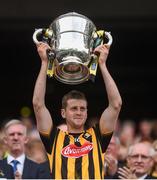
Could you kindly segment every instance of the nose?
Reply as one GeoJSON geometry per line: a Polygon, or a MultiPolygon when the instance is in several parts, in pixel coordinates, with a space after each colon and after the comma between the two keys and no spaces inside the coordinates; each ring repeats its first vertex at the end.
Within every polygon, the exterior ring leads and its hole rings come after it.
{"type": "Polygon", "coordinates": [[[13,138],[16,139],[18,139],[18,135],[16,134],[14,134],[13,138]]]}
{"type": "Polygon", "coordinates": [[[141,162],[142,158],[141,159],[141,155],[139,155],[137,161],[140,162],[141,162]]]}
{"type": "Polygon", "coordinates": [[[76,114],[81,114],[81,109],[78,108],[76,112],[76,114]]]}

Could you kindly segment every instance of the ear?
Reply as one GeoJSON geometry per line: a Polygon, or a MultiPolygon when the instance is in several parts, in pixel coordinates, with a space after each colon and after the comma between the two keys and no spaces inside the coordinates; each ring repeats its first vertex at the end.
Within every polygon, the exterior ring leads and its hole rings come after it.
{"type": "Polygon", "coordinates": [[[24,144],[27,144],[29,140],[29,139],[26,135],[24,142],[24,144]]]}
{"type": "Polygon", "coordinates": [[[66,119],[65,118],[65,109],[61,109],[61,114],[62,118],[66,119]]]}
{"type": "Polygon", "coordinates": [[[150,167],[153,167],[154,163],[153,159],[151,157],[150,162],[150,167]]]}
{"type": "Polygon", "coordinates": [[[4,144],[7,144],[7,137],[5,136],[4,135],[3,140],[4,144]]]}

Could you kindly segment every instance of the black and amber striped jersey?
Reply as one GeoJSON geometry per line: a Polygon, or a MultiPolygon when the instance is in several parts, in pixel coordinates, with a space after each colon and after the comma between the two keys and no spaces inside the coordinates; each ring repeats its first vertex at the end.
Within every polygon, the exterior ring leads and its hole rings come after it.
{"type": "Polygon", "coordinates": [[[54,179],[104,179],[104,153],[106,150],[112,136],[112,133],[104,134],[103,137],[100,133],[99,124],[94,127],[90,128],[79,134],[70,134],[59,129],[55,127],[52,129],[50,134],[40,133],[41,138],[44,145],[46,149],[50,165],[53,180],[54,179]]]}

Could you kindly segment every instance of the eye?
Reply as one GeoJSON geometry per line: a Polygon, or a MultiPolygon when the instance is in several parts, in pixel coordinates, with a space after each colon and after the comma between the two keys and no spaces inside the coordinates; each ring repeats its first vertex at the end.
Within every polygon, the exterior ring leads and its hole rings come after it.
{"type": "Polygon", "coordinates": [[[86,111],[86,108],[85,107],[81,107],[80,109],[82,112],[86,111]]]}
{"type": "Polygon", "coordinates": [[[136,159],[140,156],[138,155],[133,155],[131,157],[134,159],[136,159]]]}
{"type": "Polygon", "coordinates": [[[73,107],[70,109],[74,110],[77,110],[77,107],[73,107]]]}
{"type": "Polygon", "coordinates": [[[141,154],[141,158],[145,160],[150,158],[150,156],[142,155],[141,154]]]}
{"type": "Polygon", "coordinates": [[[14,133],[10,133],[9,136],[14,136],[14,133]]]}

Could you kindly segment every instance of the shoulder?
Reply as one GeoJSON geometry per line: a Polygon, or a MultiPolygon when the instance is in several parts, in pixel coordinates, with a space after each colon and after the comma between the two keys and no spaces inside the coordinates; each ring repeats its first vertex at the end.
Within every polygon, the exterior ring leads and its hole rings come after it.
{"type": "Polygon", "coordinates": [[[26,157],[25,160],[24,165],[24,169],[25,167],[28,171],[28,169],[32,171],[33,175],[34,174],[40,171],[41,168],[39,163],[36,162],[28,157],[26,157]]]}
{"type": "Polygon", "coordinates": [[[26,157],[25,160],[25,164],[29,164],[33,166],[39,166],[39,164],[33,160],[29,159],[31,158],[26,157]]]}
{"type": "Polygon", "coordinates": [[[3,166],[4,162],[3,160],[0,160],[0,165],[3,166]]]}
{"type": "Polygon", "coordinates": [[[4,167],[10,169],[12,169],[11,165],[8,164],[6,159],[2,159],[4,160],[0,160],[0,167],[4,167]]]}
{"type": "Polygon", "coordinates": [[[149,175],[148,175],[144,178],[147,179],[156,179],[156,177],[149,175]]]}
{"type": "Polygon", "coordinates": [[[25,163],[26,164],[31,166],[29,167],[34,167],[41,168],[48,167],[48,165],[49,165],[47,161],[42,163],[38,163],[33,160],[32,160],[27,157],[26,156],[25,163]]]}
{"type": "Polygon", "coordinates": [[[6,159],[2,159],[1,161],[0,159],[0,165],[7,164],[6,161],[6,159]]]}
{"type": "Polygon", "coordinates": [[[4,178],[13,179],[14,177],[13,170],[11,165],[7,164],[7,161],[5,160],[0,160],[0,178],[4,178]]]}

